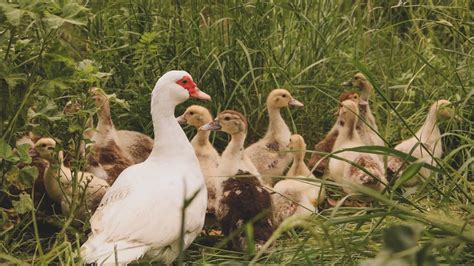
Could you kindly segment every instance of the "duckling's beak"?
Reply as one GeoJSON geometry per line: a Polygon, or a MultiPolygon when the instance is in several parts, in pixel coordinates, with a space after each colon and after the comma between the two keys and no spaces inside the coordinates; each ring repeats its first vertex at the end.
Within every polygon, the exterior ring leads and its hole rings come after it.
{"type": "Polygon", "coordinates": [[[211,100],[211,96],[207,94],[202,91],[197,87],[196,87],[194,91],[191,94],[190,92],[190,97],[199,99],[204,100],[211,100]]]}
{"type": "Polygon", "coordinates": [[[213,121],[208,123],[204,125],[199,128],[200,130],[209,131],[214,131],[219,130],[223,127],[219,124],[219,121],[215,120],[213,121]]]}
{"type": "Polygon", "coordinates": [[[289,102],[288,104],[291,106],[302,107],[304,106],[304,104],[294,98],[292,98],[289,102]]]}
{"type": "Polygon", "coordinates": [[[352,80],[347,80],[349,81],[346,81],[342,83],[341,82],[341,86],[352,87],[353,85],[352,84],[352,80]]]}
{"type": "Polygon", "coordinates": [[[33,148],[28,151],[28,155],[31,157],[35,157],[39,156],[39,153],[33,148]]]}
{"type": "Polygon", "coordinates": [[[186,118],[185,118],[184,114],[176,118],[177,122],[180,124],[186,124],[187,122],[186,118]]]}
{"type": "Polygon", "coordinates": [[[368,101],[360,99],[359,101],[359,105],[362,106],[367,106],[368,105],[368,101]]]}

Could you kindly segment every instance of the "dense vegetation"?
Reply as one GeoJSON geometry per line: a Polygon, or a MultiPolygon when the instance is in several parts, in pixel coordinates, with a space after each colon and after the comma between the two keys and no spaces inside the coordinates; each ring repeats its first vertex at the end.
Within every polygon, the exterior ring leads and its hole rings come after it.
{"type": "MultiPolygon", "coordinates": [[[[1,0],[0,5],[0,144],[1,206],[0,261],[15,263],[74,263],[79,245],[86,239],[88,227],[74,228],[67,216],[50,216],[47,222],[56,226],[55,234],[40,231],[31,198],[31,186],[37,171],[32,167],[18,168],[30,160],[24,147],[13,150],[16,139],[28,131],[61,139],[63,149],[80,141],[87,117],[96,111],[86,90],[94,85],[114,94],[112,112],[116,127],[138,130],[152,135],[149,95],[158,77],[170,69],[183,69],[192,74],[199,87],[213,97],[213,101],[205,104],[214,113],[231,107],[246,114],[251,128],[247,144],[264,135],[266,127],[265,97],[270,90],[277,87],[286,88],[306,106],[302,109],[284,111],[291,130],[303,134],[310,149],[332,126],[338,95],[345,89],[338,85],[358,71],[364,72],[375,86],[375,93],[371,99],[382,136],[392,145],[408,137],[422,124],[430,104],[443,97],[455,103],[456,117],[441,124],[445,155],[434,175],[414,189],[389,189],[383,194],[365,191],[377,200],[369,207],[348,207],[326,208],[308,220],[290,220],[277,230],[273,238],[274,244],[260,254],[242,254],[225,250],[219,238],[202,236],[184,253],[186,261],[200,263],[246,262],[308,264],[321,263],[354,264],[376,257],[370,264],[389,257],[396,263],[431,264],[435,262],[451,264],[472,264],[474,260],[473,195],[473,157],[474,27],[474,5],[472,1],[412,1],[310,1],[180,1],[76,1],[70,0],[48,1],[1,0]],[[85,103],[84,109],[73,115],[64,115],[62,109],[70,99],[85,103]]],[[[224,135],[216,134],[214,142],[221,151],[227,140],[224,135]]],[[[322,180],[329,190],[338,190],[335,184],[322,180]]],[[[191,101],[177,108],[178,114],[195,101],[191,101]]],[[[85,162],[79,160],[74,166],[79,167],[85,162]]]]}

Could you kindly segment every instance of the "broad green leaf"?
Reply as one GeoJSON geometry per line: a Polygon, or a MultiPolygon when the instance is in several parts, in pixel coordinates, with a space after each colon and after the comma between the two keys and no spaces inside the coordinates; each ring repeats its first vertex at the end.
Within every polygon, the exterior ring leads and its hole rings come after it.
{"type": "Polygon", "coordinates": [[[18,8],[17,8],[12,4],[4,3],[0,3],[0,9],[5,15],[9,23],[14,26],[19,26],[21,21],[21,17],[23,16],[24,12],[24,11],[18,8]]]}
{"type": "Polygon", "coordinates": [[[21,162],[28,164],[31,163],[32,160],[28,153],[30,148],[31,148],[29,144],[22,144],[16,147],[17,156],[18,154],[20,161],[21,162]]]}
{"type": "Polygon", "coordinates": [[[34,209],[33,204],[33,202],[29,194],[23,192],[23,193],[20,194],[20,199],[17,201],[12,201],[13,206],[16,211],[20,214],[24,214],[34,209]]]}
{"type": "Polygon", "coordinates": [[[19,161],[19,159],[18,157],[14,155],[12,148],[4,139],[0,139],[0,159],[5,159],[3,160],[9,161],[14,163],[19,161]]]}
{"type": "Polygon", "coordinates": [[[38,169],[34,166],[28,166],[21,169],[19,175],[19,179],[20,183],[23,187],[24,188],[28,188],[32,187],[35,179],[37,178],[38,174],[38,169]]]}

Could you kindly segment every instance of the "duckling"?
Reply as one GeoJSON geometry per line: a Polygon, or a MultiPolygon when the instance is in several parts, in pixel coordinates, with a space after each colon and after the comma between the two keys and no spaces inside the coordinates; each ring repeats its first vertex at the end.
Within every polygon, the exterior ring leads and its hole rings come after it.
{"type": "MultiPolygon", "coordinates": [[[[324,154],[317,153],[313,153],[311,158],[308,164],[309,168],[310,168],[315,176],[320,177],[324,175],[326,170],[328,166],[329,159],[328,157],[324,158],[324,154]]],[[[338,135],[337,127],[338,129],[337,122],[330,130],[325,137],[325,138],[315,145],[314,148],[315,151],[320,152],[330,153],[333,149],[334,143],[338,135]]],[[[346,100],[359,101],[359,95],[355,92],[349,91],[351,92],[344,92],[340,95],[339,100],[339,104],[346,100]]],[[[337,117],[339,110],[335,113],[337,117]]]]}
{"type": "Polygon", "coordinates": [[[87,213],[93,212],[96,209],[109,186],[107,182],[89,173],[81,172],[77,172],[78,184],[79,190],[73,191],[73,176],[70,168],[64,166],[62,152],[60,152],[58,158],[53,157],[53,152],[56,146],[56,141],[50,138],[42,138],[35,143],[34,150],[40,158],[48,161],[49,165],[46,170],[44,177],[44,183],[47,194],[52,200],[60,204],[63,214],[69,215],[70,211],[70,205],[73,197],[73,193],[80,197],[84,196],[84,205],[80,205],[76,214],[76,217],[81,220],[85,218],[87,213]]]}
{"type": "MultiPolygon", "coordinates": [[[[403,141],[394,147],[395,149],[412,155],[413,156],[428,164],[435,166],[436,162],[433,158],[441,158],[443,151],[442,146],[440,129],[437,124],[437,120],[441,118],[448,118],[452,116],[452,110],[447,107],[450,103],[449,101],[443,99],[435,102],[431,106],[425,121],[421,128],[416,132],[415,136],[403,141]]],[[[403,169],[406,164],[402,158],[389,156],[387,164],[387,171],[390,177],[397,173],[403,172],[403,169]]],[[[431,173],[431,169],[423,168],[419,171],[419,175],[425,178],[429,177],[431,173]]],[[[403,184],[407,186],[413,186],[417,184],[418,178],[414,177],[403,184]]]]}
{"type": "Polygon", "coordinates": [[[94,158],[103,168],[107,174],[107,182],[111,185],[113,184],[121,172],[135,163],[120,143],[120,139],[114,126],[111,117],[108,98],[102,90],[98,88],[92,88],[90,92],[94,95],[95,103],[98,109],[98,117],[97,132],[93,135],[92,139],[94,143],[93,146],[94,158]]]}
{"type": "Polygon", "coordinates": [[[208,200],[207,213],[214,213],[216,201],[216,187],[218,180],[216,180],[220,157],[218,153],[209,140],[210,131],[206,130],[200,130],[199,128],[204,125],[213,121],[213,118],[209,110],[204,107],[196,105],[192,105],[186,109],[186,111],[180,116],[177,119],[180,124],[187,124],[199,129],[191,141],[193,147],[199,162],[201,170],[203,173],[208,193],[208,200]]]}
{"type": "Polygon", "coordinates": [[[100,114],[98,123],[101,123],[101,120],[106,120],[110,125],[116,133],[118,139],[117,143],[124,152],[127,153],[130,158],[134,164],[140,163],[146,160],[151,152],[153,148],[153,139],[146,135],[142,133],[134,131],[126,130],[115,130],[111,117],[110,112],[110,104],[107,96],[103,90],[94,87],[90,90],[93,94],[97,104],[98,99],[99,101],[100,114]]]}
{"type": "Polygon", "coordinates": [[[361,133],[362,141],[367,145],[372,145],[385,146],[385,142],[377,133],[379,132],[376,121],[369,105],[369,98],[370,94],[373,89],[372,85],[362,73],[356,73],[351,80],[344,82],[343,85],[353,87],[360,89],[361,93],[360,97],[359,106],[360,119],[358,121],[357,125],[360,131],[365,131],[362,135],[361,133]]]}
{"type": "Polygon", "coordinates": [[[291,136],[291,132],[282,117],[280,111],[281,108],[292,106],[304,106],[302,102],[297,101],[286,89],[275,89],[268,95],[266,104],[269,118],[269,125],[266,133],[264,137],[255,143],[246,148],[245,153],[255,165],[257,169],[263,176],[264,185],[272,187],[274,182],[272,177],[277,176],[282,176],[291,162],[292,158],[291,154],[280,151],[285,149],[291,136]]]}
{"type": "Polygon", "coordinates": [[[259,178],[260,174],[244,151],[244,144],[247,133],[248,125],[246,119],[241,113],[231,110],[227,110],[218,114],[216,119],[212,122],[202,126],[200,130],[218,130],[223,131],[231,136],[231,140],[222,154],[218,169],[218,174],[221,178],[217,192],[217,197],[216,216],[222,228],[223,232],[226,236],[232,235],[236,231],[240,232],[232,238],[232,242],[234,249],[243,250],[247,248],[243,226],[257,217],[259,217],[253,224],[253,239],[255,240],[257,249],[270,237],[273,231],[272,216],[272,204],[270,194],[263,186],[259,178]]]}
{"type": "MultiPolygon", "coordinates": [[[[313,182],[293,179],[287,179],[278,182],[273,189],[275,193],[272,194],[272,198],[274,209],[274,221],[276,225],[280,224],[285,219],[293,215],[308,216],[317,211],[317,207],[325,198],[325,194],[320,185],[313,182]]],[[[306,144],[302,136],[297,134],[291,136],[288,148],[293,153],[293,162],[286,176],[291,177],[306,177],[309,179],[314,178],[311,172],[304,162],[304,158],[306,149],[306,144]]]]}
{"type": "MultiPolygon", "coordinates": [[[[335,155],[364,168],[368,173],[345,161],[335,158],[329,159],[329,177],[336,182],[344,185],[349,184],[356,184],[366,186],[375,190],[379,191],[383,190],[387,181],[384,175],[383,163],[379,156],[374,154],[362,153],[351,151],[336,153],[335,155]]],[[[332,153],[344,149],[352,148],[367,145],[363,142],[361,134],[356,129],[359,112],[358,104],[351,100],[345,100],[341,105],[339,112],[338,122],[338,129],[339,134],[334,144],[332,153]]],[[[344,192],[349,194],[354,192],[350,187],[343,186],[344,192]]],[[[371,200],[360,196],[359,200],[369,201],[371,200]]]]}

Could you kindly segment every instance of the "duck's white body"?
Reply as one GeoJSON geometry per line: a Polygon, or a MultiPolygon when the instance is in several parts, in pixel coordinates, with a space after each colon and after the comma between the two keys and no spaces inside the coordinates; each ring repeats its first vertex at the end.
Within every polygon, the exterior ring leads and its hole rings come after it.
{"type": "MultiPolygon", "coordinates": [[[[441,100],[432,105],[425,121],[421,128],[416,133],[414,136],[402,142],[395,146],[395,149],[411,155],[421,161],[431,165],[436,165],[436,162],[434,158],[441,158],[443,151],[442,147],[440,130],[437,124],[437,111],[440,106],[444,104],[448,104],[449,102],[441,100]]],[[[403,164],[403,159],[396,157],[388,157],[387,169],[395,173],[399,171],[403,164]]],[[[429,177],[432,171],[426,168],[422,168],[419,173],[425,178],[429,177]]],[[[416,184],[418,179],[414,178],[405,183],[405,185],[411,186],[416,184]]]]}
{"type": "MultiPolygon", "coordinates": [[[[200,232],[204,224],[207,202],[207,194],[203,176],[198,161],[191,145],[174,117],[174,109],[176,105],[186,100],[192,94],[182,87],[178,85],[184,75],[190,77],[185,71],[170,71],[159,79],[152,94],[152,114],[156,140],[152,152],[146,161],[132,166],[123,171],[104,197],[99,207],[91,220],[92,233],[81,249],[81,255],[86,263],[115,263],[115,256],[119,264],[127,264],[145,256],[169,265],[179,255],[180,227],[184,219],[184,248],[187,248],[200,232]],[[194,199],[186,209],[184,218],[181,214],[184,202],[195,195],[194,199]]],[[[197,90],[191,93],[201,93],[197,90]]],[[[186,84],[192,83],[189,79],[186,84]]]]}
{"type": "MultiPolygon", "coordinates": [[[[338,183],[343,185],[343,190],[348,194],[353,193],[352,189],[345,185],[356,184],[366,186],[376,190],[382,190],[387,182],[383,169],[383,163],[379,156],[373,154],[350,151],[346,151],[334,154],[349,162],[332,157],[329,162],[329,177],[338,183]],[[372,175],[370,175],[357,167],[350,164],[352,162],[362,167],[372,175]]],[[[357,118],[358,114],[358,108],[355,102],[348,100],[341,103],[345,106],[341,107],[339,117],[337,122],[339,134],[334,144],[333,152],[345,149],[358,147],[368,145],[363,142],[361,137],[356,129],[357,118]]]]}

